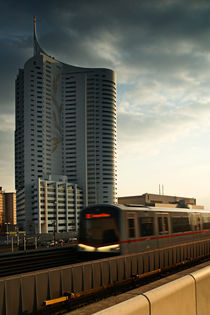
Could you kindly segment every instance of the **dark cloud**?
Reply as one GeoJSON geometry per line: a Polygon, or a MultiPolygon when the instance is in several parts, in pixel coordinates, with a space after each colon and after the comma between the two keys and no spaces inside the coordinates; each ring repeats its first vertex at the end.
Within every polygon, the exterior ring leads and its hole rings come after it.
{"type": "MultiPolygon", "coordinates": [[[[106,34],[112,34],[113,40],[110,44],[113,50],[117,51],[120,57],[120,63],[132,67],[146,68],[147,71],[158,65],[164,71],[174,70],[174,65],[187,68],[193,63],[203,66],[201,62],[195,55],[196,51],[209,51],[210,19],[210,5],[205,1],[191,1],[144,1],[134,0],[130,2],[124,0],[110,1],[87,0],[61,1],[56,0],[49,2],[40,1],[32,2],[26,1],[16,2],[11,0],[1,4],[1,15],[0,23],[2,40],[9,41],[16,36],[19,40],[28,38],[28,53],[32,43],[32,16],[37,15],[39,39],[46,51],[58,58],[63,58],[75,64],[90,66],[101,64],[107,66],[107,60],[103,60],[99,51],[95,49],[95,42],[107,42],[106,34]],[[193,51],[178,54],[179,45],[184,41],[192,45],[193,51]]],[[[21,50],[18,44],[14,48],[13,60],[18,60],[18,54],[23,54],[25,59],[24,44],[21,50]]],[[[7,62],[11,61],[12,56],[8,55],[7,62]]],[[[115,67],[114,63],[110,61],[110,66],[115,67]]]]}
{"type": "Polygon", "coordinates": [[[185,70],[190,76],[198,76],[200,72],[208,70],[209,62],[207,58],[210,47],[208,38],[210,37],[210,5],[206,1],[201,1],[199,7],[196,1],[157,1],[137,1],[133,1],[129,3],[126,1],[116,1],[113,6],[113,1],[93,1],[56,1],[54,8],[51,12],[51,20],[54,15],[54,21],[51,32],[45,33],[44,37],[40,36],[40,41],[45,43],[47,51],[48,50],[59,59],[63,58],[66,62],[78,65],[87,66],[94,66],[111,67],[119,72],[126,68],[130,70],[135,69],[141,75],[145,73],[149,76],[156,76],[158,80],[177,80],[176,75],[185,70]],[[110,45],[110,49],[118,56],[117,60],[106,59],[98,48],[96,43],[104,43],[104,45],[110,45]]]}
{"type": "Polygon", "coordinates": [[[25,62],[28,55],[32,50],[29,47],[29,39],[21,39],[17,38],[11,38],[6,40],[0,39],[0,58],[1,62],[0,67],[1,68],[0,75],[0,108],[1,114],[10,113],[14,113],[14,106],[15,84],[15,80],[18,72],[18,68],[22,68],[25,62]]]}
{"type": "Polygon", "coordinates": [[[0,3],[0,41],[1,45],[0,56],[1,63],[0,82],[0,104],[2,112],[13,112],[14,92],[14,80],[19,67],[23,67],[24,63],[32,54],[32,43],[33,15],[37,15],[37,27],[41,45],[50,54],[61,60],[75,65],[99,67],[110,67],[120,72],[127,71],[140,76],[146,76],[164,82],[180,83],[179,72],[186,71],[190,76],[195,77],[208,70],[209,63],[208,58],[210,31],[210,5],[208,1],[199,1],[194,0],[186,1],[169,1],[165,0],[159,1],[154,0],[146,1],[134,0],[130,2],[123,0],[112,1],[84,0],[58,1],[20,1],[8,0],[0,3]],[[105,45],[109,45],[109,49],[112,54],[108,57],[102,52],[105,45]]]}
{"type": "MultiPolygon", "coordinates": [[[[207,98],[210,82],[210,60],[209,56],[210,46],[210,2],[203,0],[142,0],[114,0],[84,0],[20,1],[8,0],[0,2],[0,111],[2,115],[1,124],[7,130],[5,120],[10,115],[14,114],[15,79],[18,71],[33,54],[33,15],[37,15],[37,30],[39,41],[44,50],[57,59],[70,64],[88,67],[108,67],[117,71],[119,88],[118,101],[118,107],[120,111],[118,123],[120,142],[136,140],[137,131],[148,139],[153,139],[153,133],[160,138],[164,135],[179,134],[184,127],[190,129],[197,119],[190,116],[190,112],[202,106],[201,98],[207,98]],[[188,113],[180,113],[174,109],[179,101],[180,108],[188,103],[188,113]],[[164,126],[161,130],[161,119],[165,122],[164,126]],[[192,109],[189,103],[197,104],[192,109]],[[137,112],[143,116],[134,116],[137,112]],[[169,120],[175,122],[170,125],[169,120]]],[[[13,144],[13,135],[7,131],[8,153],[13,144]]],[[[199,121],[204,123],[203,115],[199,121]]]]}
{"type": "Polygon", "coordinates": [[[208,54],[210,47],[210,3],[206,1],[199,1],[194,0],[186,1],[169,1],[165,0],[159,1],[154,0],[146,1],[134,0],[130,2],[123,0],[112,1],[84,0],[58,1],[25,1],[17,2],[10,0],[0,3],[0,42],[1,46],[0,55],[1,64],[0,81],[0,106],[3,113],[14,113],[14,81],[19,67],[23,67],[25,61],[32,55],[33,21],[33,15],[37,15],[37,29],[41,45],[50,54],[61,60],[74,65],[100,67],[109,67],[117,70],[120,76],[126,72],[130,81],[129,74],[134,75],[140,79],[145,77],[172,84],[183,84],[180,73],[184,71],[188,75],[195,78],[205,73],[209,76],[209,63],[208,54]],[[104,46],[108,47],[107,55],[103,50],[104,46]]]}

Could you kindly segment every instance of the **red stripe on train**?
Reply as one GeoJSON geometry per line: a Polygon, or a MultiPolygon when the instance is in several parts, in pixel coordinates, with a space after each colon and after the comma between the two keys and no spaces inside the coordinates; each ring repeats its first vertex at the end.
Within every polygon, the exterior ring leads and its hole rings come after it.
{"type": "Polygon", "coordinates": [[[95,248],[108,246],[117,244],[121,244],[137,242],[152,240],[156,240],[166,238],[181,237],[179,236],[193,235],[205,233],[209,233],[210,231],[210,230],[205,230],[203,231],[191,232],[179,234],[171,235],[166,235],[154,237],[143,238],[139,239],[134,239],[116,242],[114,243],[108,243],[96,245],[90,244],[91,243],[82,242],[80,243],[89,246],[95,247],[95,248]]]}

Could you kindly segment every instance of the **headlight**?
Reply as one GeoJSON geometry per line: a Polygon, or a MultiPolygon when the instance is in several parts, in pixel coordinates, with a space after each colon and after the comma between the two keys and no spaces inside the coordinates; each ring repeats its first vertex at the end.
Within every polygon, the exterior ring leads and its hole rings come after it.
{"type": "Polygon", "coordinates": [[[115,244],[113,245],[105,246],[101,247],[100,246],[97,250],[101,252],[106,252],[113,251],[118,250],[116,251],[120,250],[120,245],[119,244],[115,244]]]}
{"type": "Polygon", "coordinates": [[[87,251],[91,251],[89,252],[95,251],[95,247],[90,246],[83,244],[78,244],[78,248],[79,246],[82,250],[87,251]]]}

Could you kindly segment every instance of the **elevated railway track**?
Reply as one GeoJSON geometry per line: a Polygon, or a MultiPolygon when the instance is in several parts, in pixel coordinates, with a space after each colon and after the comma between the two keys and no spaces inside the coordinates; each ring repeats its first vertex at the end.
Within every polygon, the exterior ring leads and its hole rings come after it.
{"type": "MultiPolygon", "coordinates": [[[[12,276],[2,276],[0,279],[0,314],[5,315],[17,315],[24,312],[28,314],[48,311],[48,307],[57,307],[57,302],[62,301],[71,308],[75,303],[75,308],[88,303],[90,299],[95,299],[99,294],[102,298],[104,293],[108,289],[110,295],[114,294],[116,286],[119,292],[129,289],[131,283],[137,284],[139,280],[144,279],[147,275],[153,276],[160,272],[179,267],[187,263],[191,264],[204,258],[208,259],[210,252],[210,239],[193,242],[188,242],[169,247],[131,254],[105,258],[101,255],[102,253],[92,256],[92,253],[81,253],[77,255],[75,250],[67,252],[68,249],[64,248],[46,250],[30,257],[31,253],[25,253],[25,258],[28,256],[27,268],[12,276]],[[49,258],[51,254],[51,257],[47,263],[48,268],[44,269],[41,261],[49,258]],[[62,263],[57,267],[54,265],[59,264],[56,257],[62,257],[62,250],[63,254],[62,263]],[[39,260],[39,266],[34,266],[32,263],[39,260]],[[78,306],[75,298],[80,298],[78,306]],[[49,267],[50,260],[52,261],[53,266],[49,267]],[[30,268],[34,270],[29,273],[30,268]],[[70,259],[74,256],[73,260],[70,259]]],[[[13,270],[17,270],[17,265],[24,264],[24,260],[23,255],[20,255],[14,259],[13,270]]],[[[2,259],[2,266],[8,264],[10,260],[8,255],[4,261],[2,259]]],[[[52,308],[49,314],[54,314],[52,308]]]]}
{"type": "Polygon", "coordinates": [[[24,273],[29,272],[66,265],[69,265],[105,257],[109,256],[106,254],[102,256],[96,253],[89,254],[85,253],[78,253],[75,247],[71,246],[66,246],[64,247],[58,247],[45,249],[35,250],[22,251],[13,253],[1,254],[0,257],[0,278],[24,273]]]}

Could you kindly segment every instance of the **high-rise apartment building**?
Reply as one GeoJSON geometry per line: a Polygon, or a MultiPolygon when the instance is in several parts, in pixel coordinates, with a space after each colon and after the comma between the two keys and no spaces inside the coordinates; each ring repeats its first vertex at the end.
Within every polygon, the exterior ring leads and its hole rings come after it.
{"type": "Polygon", "coordinates": [[[27,229],[36,221],[33,215],[32,209],[33,183],[39,178],[51,175],[66,175],[69,183],[76,184],[83,192],[84,205],[99,203],[117,203],[116,184],[116,77],[114,72],[108,69],[75,67],[58,61],[44,52],[37,41],[36,25],[34,21],[34,56],[25,63],[24,69],[20,69],[16,81],[16,120],[15,143],[15,172],[17,196],[17,216],[18,224],[27,229]]]}

